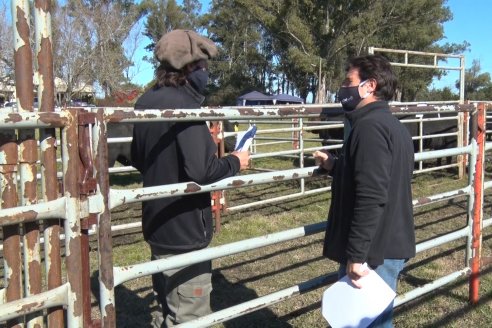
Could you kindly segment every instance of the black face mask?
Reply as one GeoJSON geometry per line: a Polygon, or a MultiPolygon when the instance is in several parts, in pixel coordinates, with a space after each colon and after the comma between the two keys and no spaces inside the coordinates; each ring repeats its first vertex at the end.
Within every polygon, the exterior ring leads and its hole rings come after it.
{"type": "Polygon", "coordinates": [[[204,92],[208,82],[209,75],[208,71],[207,71],[203,69],[199,69],[192,72],[188,75],[187,79],[194,88],[195,90],[201,94],[204,92]]]}
{"type": "Polygon", "coordinates": [[[350,87],[340,87],[338,94],[338,98],[341,104],[343,109],[348,112],[349,111],[353,111],[362,100],[367,97],[371,93],[368,93],[363,97],[360,96],[359,91],[359,87],[366,83],[367,80],[360,83],[359,85],[350,87]]]}

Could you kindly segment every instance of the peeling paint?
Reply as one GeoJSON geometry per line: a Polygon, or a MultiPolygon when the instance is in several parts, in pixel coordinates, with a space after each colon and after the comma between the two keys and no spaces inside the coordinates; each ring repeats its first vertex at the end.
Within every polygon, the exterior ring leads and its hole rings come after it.
{"type": "Polygon", "coordinates": [[[187,187],[184,191],[186,193],[192,193],[197,192],[201,190],[201,188],[198,184],[194,183],[189,183],[188,182],[187,187]]]}

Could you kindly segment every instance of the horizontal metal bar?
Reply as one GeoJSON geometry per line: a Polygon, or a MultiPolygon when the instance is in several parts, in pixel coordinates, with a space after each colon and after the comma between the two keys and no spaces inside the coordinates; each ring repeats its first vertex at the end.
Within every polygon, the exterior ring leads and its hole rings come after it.
{"type": "Polygon", "coordinates": [[[71,118],[71,114],[67,111],[55,112],[35,112],[21,111],[23,112],[8,113],[0,112],[0,130],[7,129],[32,128],[57,128],[66,126],[71,118]]]}
{"type": "Polygon", "coordinates": [[[117,286],[127,281],[167,270],[178,268],[234,254],[275,244],[321,232],[326,228],[326,221],[314,224],[308,225],[263,236],[244,240],[223,245],[195,251],[184,254],[173,256],[168,258],[144,263],[121,267],[114,267],[114,286],[117,286]]]}
{"type": "Polygon", "coordinates": [[[470,233],[469,228],[470,227],[465,227],[461,229],[433,239],[423,242],[420,243],[416,245],[416,251],[417,253],[425,251],[432,248],[437,247],[452,241],[465,237],[470,233]]]}
{"type": "Polygon", "coordinates": [[[453,156],[464,154],[471,154],[472,148],[472,144],[468,145],[468,146],[442,150],[430,151],[415,153],[415,161],[421,161],[431,159],[444,157],[453,156]]]}
{"type": "Polygon", "coordinates": [[[447,70],[461,70],[461,67],[442,66],[438,65],[415,64],[406,63],[390,62],[391,65],[396,66],[405,67],[424,68],[431,68],[447,70]]]}
{"type": "Polygon", "coordinates": [[[43,219],[65,219],[66,197],[62,197],[55,200],[50,201],[37,204],[20,206],[11,208],[1,209],[0,212],[0,226],[10,225],[31,222],[43,219]]]}
{"type": "Polygon", "coordinates": [[[317,167],[304,168],[278,171],[274,172],[260,173],[252,175],[230,177],[208,185],[200,185],[193,182],[180,183],[167,185],[142,188],[138,188],[126,190],[116,189],[110,189],[110,197],[111,209],[123,204],[138,202],[155,199],[182,195],[186,195],[192,193],[199,193],[208,192],[216,190],[222,190],[273,182],[286,181],[295,179],[306,178],[312,176],[317,167]]]}
{"type": "Polygon", "coordinates": [[[417,174],[429,172],[440,170],[447,168],[459,167],[459,165],[458,163],[454,163],[454,164],[445,165],[433,167],[423,169],[419,170],[415,170],[414,173],[415,174],[417,174]]]}
{"type": "Polygon", "coordinates": [[[69,286],[66,282],[65,284],[51,290],[37,294],[28,297],[2,304],[0,304],[0,322],[6,321],[14,318],[32,313],[57,306],[61,306],[68,305],[68,290],[69,286]]]}
{"type": "Polygon", "coordinates": [[[227,321],[232,319],[258,310],[290,298],[294,296],[317,288],[336,281],[338,273],[333,271],[332,273],[312,279],[294,286],[251,300],[213,313],[176,326],[182,328],[190,328],[207,327],[227,321]]]}
{"type": "Polygon", "coordinates": [[[374,47],[370,47],[372,51],[385,52],[389,53],[410,54],[414,55],[435,56],[441,57],[456,58],[463,58],[464,56],[465,55],[446,54],[442,53],[426,52],[420,51],[406,50],[394,49],[384,48],[374,47]]]}
{"type": "Polygon", "coordinates": [[[438,288],[446,285],[453,281],[454,281],[470,274],[471,271],[468,267],[463,269],[433,281],[433,282],[423,285],[425,286],[418,287],[404,294],[399,296],[395,299],[394,306],[395,307],[399,306],[410,301],[430,292],[438,288]]]}
{"type": "Polygon", "coordinates": [[[306,191],[288,195],[271,198],[260,201],[253,202],[241,205],[227,207],[227,211],[236,211],[252,207],[259,205],[274,203],[279,201],[293,199],[301,197],[319,193],[327,191],[331,191],[331,187],[325,187],[306,191]]]}
{"type": "Polygon", "coordinates": [[[412,203],[414,207],[417,207],[446,200],[457,197],[458,196],[463,196],[470,195],[472,189],[473,188],[469,185],[462,188],[445,192],[438,194],[433,195],[419,198],[418,199],[414,199],[412,203]]]}

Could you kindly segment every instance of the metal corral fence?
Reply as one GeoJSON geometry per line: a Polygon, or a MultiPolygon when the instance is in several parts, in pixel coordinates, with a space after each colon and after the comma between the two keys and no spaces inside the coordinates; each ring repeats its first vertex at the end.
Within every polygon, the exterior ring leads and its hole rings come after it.
{"type": "MultiPolygon", "coordinates": [[[[120,190],[110,189],[107,162],[106,126],[108,122],[177,121],[192,121],[226,119],[293,118],[319,114],[319,109],[289,106],[265,109],[249,108],[223,108],[219,110],[155,110],[136,112],[130,110],[98,109],[96,114],[73,109],[57,113],[28,113],[0,114],[0,174],[2,186],[2,208],[0,212],[0,224],[3,228],[5,286],[1,291],[3,303],[0,307],[0,322],[7,321],[9,327],[25,321],[36,322],[41,326],[47,321],[49,327],[62,327],[64,319],[69,327],[91,326],[95,324],[90,315],[90,300],[87,227],[91,220],[97,223],[99,294],[102,327],[115,327],[115,287],[127,281],[162,271],[283,242],[324,231],[325,222],[314,224],[160,260],[120,267],[113,267],[110,211],[120,205],[183,194],[238,188],[245,186],[296,179],[307,179],[315,174],[315,167],[302,168],[232,177],[203,187],[192,182],[146,188],[120,190]],[[34,174],[37,152],[35,133],[30,133],[29,143],[33,148],[24,147],[22,137],[29,131],[61,128],[62,187],[51,200],[44,186],[39,198],[31,197],[29,202],[17,198],[18,194],[25,195],[27,189],[38,185],[34,174]],[[31,231],[43,231],[47,242],[41,251],[38,234],[32,242],[31,231]],[[60,232],[65,233],[64,247],[53,248],[53,241],[58,241],[60,232]],[[59,281],[49,284],[55,265],[59,281]],[[26,174],[26,154],[29,154],[30,171],[26,174]],[[54,313],[61,314],[62,321],[49,318],[54,313]],[[46,265],[46,271],[40,270],[42,264],[46,265]],[[19,174],[21,185],[16,183],[19,174]]],[[[478,299],[482,228],[491,224],[491,219],[482,221],[484,141],[485,137],[485,104],[456,105],[456,110],[470,112],[472,117],[471,142],[468,146],[417,154],[416,161],[446,156],[469,155],[469,182],[466,187],[414,200],[414,206],[422,206],[464,195],[468,196],[468,222],[461,229],[416,245],[418,253],[466,236],[466,265],[459,270],[399,296],[396,301],[397,306],[451,282],[465,275],[469,275],[470,301],[476,303],[478,299]]],[[[331,273],[223,310],[182,325],[184,327],[206,327],[266,307],[302,292],[322,286],[333,280],[335,273],[331,273]]],[[[44,160],[53,147],[41,147],[43,186],[55,182],[46,183],[47,167],[56,162],[56,158],[44,160]]],[[[434,108],[402,105],[400,110],[410,113],[423,113],[434,108]]],[[[48,175],[56,177],[56,168],[48,175]]]]}
{"type": "MultiPolygon", "coordinates": [[[[319,117],[301,117],[271,120],[257,119],[253,120],[235,119],[236,123],[241,123],[241,127],[257,124],[257,131],[251,147],[251,164],[250,168],[259,171],[269,171],[276,170],[269,167],[263,167],[257,164],[258,160],[270,158],[288,158],[295,161],[296,166],[302,168],[307,160],[312,158],[311,154],[316,150],[325,149],[332,151],[340,149],[343,141],[344,129],[345,124],[340,104],[325,104],[321,105],[304,105],[308,108],[321,110],[321,117],[327,118],[321,121],[319,117]],[[318,132],[321,136],[314,136],[307,133],[318,132]]],[[[391,107],[395,115],[399,117],[402,123],[406,124],[412,133],[416,152],[466,146],[468,139],[468,113],[456,111],[457,101],[448,102],[408,103],[401,104],[392,102],[391,107]],[[428,110],[419,114],[410,114],[399,109],[405,106],[425,106],[428,110]]],[[[246,202],[239,204],[228,198],[226,193],[222,193],[217,199],[213,214],[217,217],[220,213],[238,211],[249,208],[297,198],[328,191],[330,187],[322,187],[307,189],[304,179],[300,179],[299,187],[291,187],[289,193],[253,202],[246,202]]],[[[414,173],[421,173],[458,167],[458,177],[463,177],[466,161],[465,156],[459,155],[456,159],[446,156],[437,159],[436,163],[424,167],[424,162],[419,160],[414,173]]],[[[239,132],[227,132],[219,127],[217,139],[222,141],[226,138],[237,136],[239,132]]],[[[136,171],[130,166],[109,168],[109,173],[119,173],[136,171]]],[[[132,137],[108,138],[108,143],[131,143],[132,137]]],[[[128,227],[133,228],[139,225],[131,224],[128,227]]],[[[254,106],[259,109],[269,107],[254,106]]]]}
{"type": "MultiPolygon", "coordinates": [[[[29,1],[12,1],[15,41],[16,87],[19,113],[0,113],[0,194],[1,198],[0,221],[3,249],[3,284],[0,290],[0,322],[9,327],[19,326],[90,327],[99,323],[91,317],[89,250],[89,227],[96,223],[99,291],[101,317],[100,324],[104,327],[116,327],[115,287],[127,281],[165,270],[286,241],[322,231],[325,226],[323,222],[160,260],[123,267],[113,267],[111,210],[120,205],[179,194],[220,190],[285,180],[307,179],[315,174],[315,167],[311,167],[234,177],[206,186],[200,186],[192,182],[165,186],[127,190],[110,189],[108,169],[107,122],[190,121],[233,119],[295,119],[320,115],[321,107],[289,106],[266,108],[225,108],[218,110],[153,110],[143,113],[130,110],[100,109],[90,112],[79,109],[70,109],[54,113],[54,79],[53,75],[50,22],[50,1],[36,0],[34,4],[36,27],[35,39],[40,112],[33,112],[33,57],[30,45],[30,14],[29,1]],[[57,130],[61,137],[58,145],[56,140],[57,130]],[[57,165],[57,157],[61,157],[61,164],[57,165]],[[57,173],[62,177],[59,183],[57,173]]],[[[460,195],[468,196],[468,223],[461,229],[417,245],[418,252],[464,237],[467,241],[465,267],[398,297],[395,306],[399,305],[468,274],[470,275],[470,301],[476,303],[478,299],[482,227],[490,225],[491,219],[482,221],[485,104],[468,105],[455,105],[455,110],[472,113],[471,143],[466,146],[418,154],[415,159],[423,160],[445,156],[468,155],[469,184],[464,188],[414,200],[414,206],[422,206],[460,195]]],[[[181,326],[196,327],[207,326],[236,317],[280,301],[304,291],[324,285],[334,277],[332,273],[217,312],[181,326]]],[[[402,104],[398,108],[407,113],[424,113],[435,108],[431,106],[420,107],[402,104]]]]}

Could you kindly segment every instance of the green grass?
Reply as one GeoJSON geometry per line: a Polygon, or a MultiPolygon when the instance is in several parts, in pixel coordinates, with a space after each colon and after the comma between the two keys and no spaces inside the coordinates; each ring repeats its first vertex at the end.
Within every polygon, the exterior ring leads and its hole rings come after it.
{"type": "MultiPolygon", "coordinates": [[[[337,265],[321,256],[323,240],[323,232],[315,235],[214,260],[212,307],[215,311],[277,291],[336,270],[337,265]]],[[[473,306],[468,303],[468,278],[464,277],[448,285],[397,308],[395,314],[395,327],[489,327],[492,323],[492,275],[488,266],[484,266],[481,281],[481,297],[479,303],[473,306]]],[[[326,220],[329,203],[329,192],[292,200],[284,201],[223,215],[221,232],[215,236],[211,246],[221,245],[326,220]]],[[[320,313],[320,301],[323,287],[219,325],[217,327],[327,327],[320,313]]],[[[465,239],[464,238],[419,254],[410,261],[400,279],[399,294],[406,292],[464,267],[465,254],[465,239]]],[[[466,226],[467,200],[462,197],[415,209],[415,221],[417,241],[422,242],[466,226]]],[[[117,327],[146,326],[157,307],[152,297],[150,276],[123,284],[116,289],[117,311],[117,327]]],[[[148,261],[150,254],[148,247],[142,240],[140,232],[114,236],[114,265],[128,265],[148,261]]],[[[413,192],[415,198],[460,188],[466,185],[466,178],[458,181],[456,171],[416,175],[413,180],[413,192]]],[[[227,191],[227,199],[230,206],[299,190],[299,181],[290,181],[227,191]]],[[[113,210],[113,224],[139,219],[140,204],[131,204],[113,210]]],[[[284,158],[255,160],[254,168],[289,169],[295,167],[296,161],[284,158]]],[[[482,256],[490,256],[492,248],[491,227],[484,230],[482,256]]],[[[306,180],[306,189],[329,185],[329,178],[306,180]]],[[[488,193],[485,198],[484,217],[491,217],[492,196],[488,193]]],[[[123,187],[138,186],[138,179],[123,187]]],[[[275,145],[276,150],[282,150],[281,146],[275,145]]]]}

